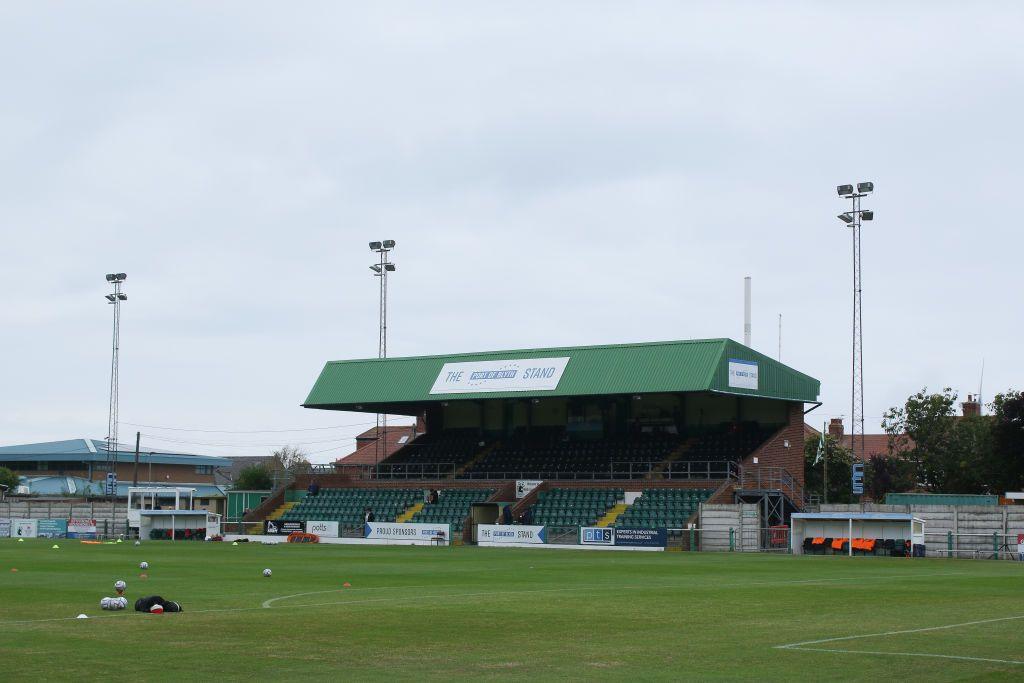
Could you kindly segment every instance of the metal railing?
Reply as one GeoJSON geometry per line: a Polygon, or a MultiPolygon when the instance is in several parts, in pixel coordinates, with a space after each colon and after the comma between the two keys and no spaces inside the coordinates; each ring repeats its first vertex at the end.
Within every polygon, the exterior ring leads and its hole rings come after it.
{"type": "Polygon", "coordinates": [[[659,461],[636,462],[632,461],[611,461],[606,469],[591,471],[571,471],[540,469],[519,469],[458,472],[458,463],[414,463],[343,465],[331,466],[331,471],[362,480],[430,480],[441,479],[500,480],[523,479],[554,480],[607,480],[630,479],[669,480],[715,480],[738,479],[740,468],[737,463],[728,461],[681,461],[666,463],[659,461]]]}
{"type": "Polygon", "coordinates": [[[781,491],[801,507],[807,504],[804,488],[785,468],[774,466],[739,466],[738,485],[740,489],[781,491]]]}

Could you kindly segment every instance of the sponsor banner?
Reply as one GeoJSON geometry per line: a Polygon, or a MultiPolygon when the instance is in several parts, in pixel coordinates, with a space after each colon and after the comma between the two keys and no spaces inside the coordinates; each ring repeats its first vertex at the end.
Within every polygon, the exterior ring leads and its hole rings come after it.
{"type": "Polygon", "coordinates": [[[37,520],[31,519],[14,519],[12,522],[11,537],[34,538],[37,536],[37,520]]]}
{"type": "Polygon", "coordinates": [[[430,394],[533,391],[550,391],[556,389],[570,357],[550,358],[495,360],[485,360],[444,364],[431,389],[430,394]]]}
{"type": "Polygon", "coordinates": [[[264,525],[264,532],[268,535],[287,535],[296,532],[305,532],[304,522],[300,521],[265,520],[264,525]]]}
{"type": "Polygon", "coordinates": [[[67,533],[67,520],[61,519],[41,519],[37,521],[37,537],[44,538],[64,538],[67,533]]]}
{"type": "Polygon", "coordinates": [[[94,539],[97,537],[97,528],[95,519],[75,518],[70,518],[67,522],[67,538],[94,539]]]}
{"type": "Polygon", "coordinates": [[[11,530],[12,520],[8,518],[0,518],[0,538],[5,538],[11,536],[11,530]]]}
{"type": "Polygon", "coordinates": [[[731,387],[758,390],[758,362],[735,359],[729,359],[728,364],[728,386],[731,387]]]}
{"type": "Polygon", "coordinates": [[[584,545],[603,545],[608,546],[615,545],[615,529],[608,527],[580,527],[580,543],[584,545]]]}
{"type": "Polygon", "coordinates": [[[651,529],[643,529],[617,528],[615,532],[615,545],[620,546],[667,547],[667,531],[665,528],[651,529]]]}
{"type": "Polygon", "coordinates": [[[367,522],[364,527],[364,537],[368,539],[419,540],[428,541],[439,536],[449,540],[451,538],[450,524],[409,523],[387,523],[367,522]]]}
{"type": "Polygon", "coordinates": [[[335,521],[306,521],[306,532],[314,534],[321,537],[335,538],[339,537],[339,522],[335,521]]]}
{"type": "Polygon", "coordinates": [[[546,532],[544,526],[515,525],[478,525],[477,529],[478,535],[478,542],[485,542],[507,544],[546,544],[546,532]]]}
{"type": "Polygon", "coordinates": [[[516,480],[516,498],[519,499],[526,497],[528,495],[544,481],[542,480],[516,480]]]}

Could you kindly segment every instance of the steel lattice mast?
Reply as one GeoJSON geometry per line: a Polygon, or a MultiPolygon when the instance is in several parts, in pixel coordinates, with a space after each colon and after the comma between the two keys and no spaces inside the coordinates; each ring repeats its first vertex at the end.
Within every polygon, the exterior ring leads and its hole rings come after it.
{"type": "Polygon", "coordinates": [[[107,473],[116,472],[116,459],[118,432],[119,376],[119,343],[120,309],[121,302],[127,300],[127,296],[122,292],[122,285],[126,277],[125,273],[106,274],[106,280],[113,285],[113,292],[104,296],[109,304],[113,305],[114,316],[113,325],[110,383],[108,414],[108,425],[106,442],[107,456],[107,473]]]}
{"type": "Polygon", "coordinates": [[[862,290],[861,232],[862,220],[873,220],[873,211],[861,209],[861,199],[873,191],[873,182],[861,182],[856,185],[856,192],[853,185],[842,185],[837,188],[839,195],[851,200],[851,211],[837,216],[852,229],[853,286],[851,377],[851,450],[856,460],[864,462],[865,453],[864,440],[865,427],[864,404],[862,290]]]}
{"type": "MultiPolygon", "coordinates": [[[[396,245],[395,240],[385,240],[378,242],[369,242],[370,250],[379,254],[379,262],[370,266],[375,277],[379,278],[379,293],[378,358],[383,359],[387,357],[387,287],[388,273],[396,271],[396,265],[389,261],[388,254],[396,245]]],[[[375,477],[379,466],[382,438],[386,450],[386,439],[387,427],[386,414],[377,413],[376,422],[375,445],[375,477]]]]}

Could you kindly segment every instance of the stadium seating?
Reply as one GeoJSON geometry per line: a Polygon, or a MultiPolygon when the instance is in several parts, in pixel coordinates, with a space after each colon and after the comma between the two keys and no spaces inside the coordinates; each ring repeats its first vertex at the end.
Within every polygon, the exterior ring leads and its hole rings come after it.
{"type": "Polygon", "coordinates": [[[684,443],[680,437],[670,434],[644,434],[606,439],[588,440],[570,440],[563,429],[533,429],[528,436],[521,432],[499,445],[465,470],[463,477],[481,477],[493,472],[503,477],[552,478],[566,474],[591,473],[600,478],[617,478],[629,474],[628,463],[660,463],[684,443]]]}
{"type": "Polygon", "coordinates": [[[475,430],[454,429],[432,434],[423,434],[396,452],[381,464],[393,466],[392,472],[400,475],[403,470],[418,471],[416,466],[425,465],[451,464],[454,469],[469,461],[484,447],[485,443],[475,430]]]}
{"type": "Polygon", "coordinates": [[[682,528],[701,503],[707,500],[715,492],[711,489],[645,489],[643,493],[615,522],[615,527],[632,528],[682,528]]]}
{"type": "Polygon", "coordinates": [[[494,489],[440,489],[437,503],[426,505],[412,517],[411,522],[450,524],[453,534],[462,531],[464,520],[468,515],[472,504],[484,501],[494,493],[494,489]]]}
{"type": "Polygon", "coordinates": [[[540,493],[538,502],[532,507],[532,520],[534,524],[553,526],[592,526],[619,500],[623,499],[624,493],[622,489],[555,488],[540,493]]]}
{"type": "Polygon", "coordinates": [[[377,522],[393,522],[398,515],[423,498],[423,489],[404,488],[400,489],[366,489],[348,488],[346,489],[321,489],[317,496],[308,496],[281,517],[281,521],[337,521],[345,525],[358,525],[363,521],[365,510],[371,507],[377,522]]]}
{"type": "Polygon", "coordinates": [[[755,450],[770,437],[774,430],[770,428],[763,428],[754,423],[743,423],[720,428],[700,435],[695,442],[689,445],[681,459],[695,461],[729,461],[733,462],[741,460],[755,450]]]}

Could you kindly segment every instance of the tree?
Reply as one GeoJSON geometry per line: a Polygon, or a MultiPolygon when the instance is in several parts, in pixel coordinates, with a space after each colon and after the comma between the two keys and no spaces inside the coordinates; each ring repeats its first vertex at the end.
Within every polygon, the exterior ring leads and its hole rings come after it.
{"type": "Polygon", "coordinates": [[[5,467],[0,467],[0,485],[5,485],[8,489],[8,493],[13,494],[20,481],[20,477],[11,470],[5,467]]]}
{"type": "Polygon", "coordinates": [[[887,493],[892,492],[908,492],[916,488],[916,465],[905,457],[878,454],[870,456],[865,469],[865,485],[867,494],[877,502],[883,502],[887,493]]]}
{"type": "Polygon", "coordinates": [[[261,464],[253,464],[242,469],[234,483],[233,487],[238,490],[270,490],[273,486],[273,481],[271,473],[265,465],[261,464]]]}
{"type": "Polygon", "coordinates": [[[903,407],[890,408],[883,417],[882,427],[890,436],[890,448],[894,455],[907,459],[916,469],[915,476],[918,482],[930,491],[942,493],[985,493],[989,490],[992,451],[991,420],[977,416],[955,418],[956,392],[948,387],[937,393],[931,393],[925,388],[909,397],[903,407]]]}
{"type": "Polygon", "coordinates": [[[298,475],[308,471],[310,464],[305,454],[296,447],[285,446],[272,452],[272,467],[277,476],[278,483],[284,483],[295,479],[298,475]]]}
{"type": "Polygon", "coordinates": [[[1024,490],[1024,392],[1010,390],[1004,394],[997,394],[991,405],[993,411],[992,422],[992,451],[990,480],[994,492],[1000,493],[1024,490]]]}
{"type": "Polygon", "coordinates": [[[828,461],[828,492],[827,499],[829,503],[845,503],[854,502],[851,486],[853,457],[850,451],[842,446],[834,437],[826,435],[824,457],[816,463],[820,440],[818,436],[809,437],[805,442],[805,487],[808,492],[822,494],[824,502],[824,464],[828,461]]]}

